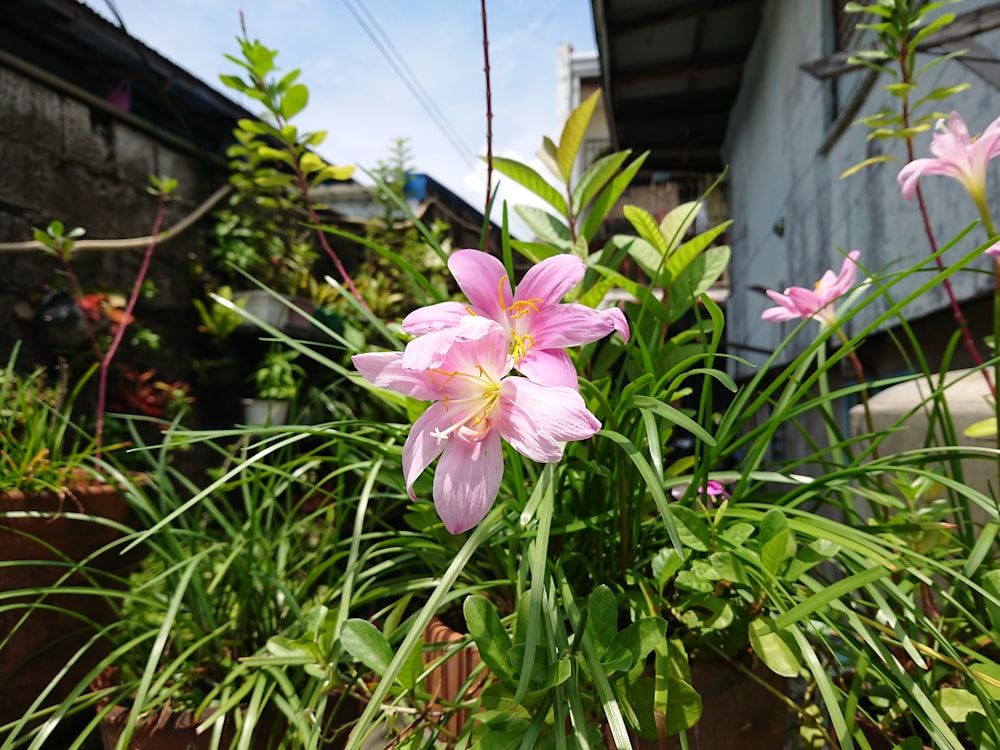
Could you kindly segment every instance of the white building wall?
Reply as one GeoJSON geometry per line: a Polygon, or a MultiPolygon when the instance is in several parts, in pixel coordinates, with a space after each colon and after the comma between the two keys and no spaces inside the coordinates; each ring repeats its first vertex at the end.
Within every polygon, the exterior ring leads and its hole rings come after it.
{"type": "MultiPolygon", "coordinates": [[[[812,285],[827,268],[839,269],[843,252],[860,249],[862,265],[877,272],[888,273],[928,256],[917,203],[903,200],[895,177],[907,159],[903,141],[866,141],[867,129],[860,125],[847,128],[825,154],[820,151],[833,120],[832,83],[816,80],[798,66],[830,53],[826,38],[831,32],[826,1],[772,0],[766,4],[764,21],[747,65],[742,89],[733,109],[724,156],[729,165],[729,197],[732,215],[732,290],[727,321],[730,351],[760,365],[795,325],[761,323],[760,313],[772,303],[757,289],[812,285]],[[841,181],[840,173],[879,150],[894,155],[899,162],[875,165],[841,181]],[[783,224],[783,237],[774,229],[783,224]]],[[[973,88],[944,102],[944,108],[959,110],[973,133],[979,132],[1000,114],[1000,92],[957,61],[946,61],[925,75],[918,93],[968,80],[973,88]]],[[[978,217],[960,184],[942,176],[921,179],[936,238],[941,245],[978,217]]],[[[991,290],[992,275],[965,272],[952,279],[960,300],[991,290]]],[[[911,320],[948,306],[942,289],[918,299],[907,311],[911,320]]],[[[899,103],[878,87],[890,80],[880,78],[859,111],[859,117],[899,103]]],[[[945,256],[958,259],[987,239],[979,228],[945,256]]],[[[990,170],[989,191],[1000,210],[1000,166],[990,170]]],[[[885,306],[875,304],[851,324],[855,328],[873,319],[885,306]]],[[[930,132],[917,137],[915,156],[929,156],[930,132]]],[[[1000,33],[991,32],[976,39],[993,50],[1000,50],[1000,33]]],[[[953,7],[960,14],[987,2],[968,0],[953,7]]],[[[806,333],[787,354],[793,355],[809,342],[806,333]]],[[[849,78],[840,83],[842,100],[849,96],[849,78]]],[[[750,374],[750,368],[740,367],[734,374],[742,377],[750,374]]],[[[988,261],[980,260],[975,267],[988,269],[988,261]]],[[[897,286],[893,296],[901,298],[905,291],[897,286]]],[[[932,58],[922,54],[920,64],[932,58]]]]}

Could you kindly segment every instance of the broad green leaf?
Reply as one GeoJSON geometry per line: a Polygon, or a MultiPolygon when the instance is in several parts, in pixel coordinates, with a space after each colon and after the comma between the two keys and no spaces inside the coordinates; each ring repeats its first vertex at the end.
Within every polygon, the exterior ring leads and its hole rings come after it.
{"type": "Polygon", "coordinates": [[[701,207],[701,201],[682,203],[670,211],[660,222],[660,232],[667,243],[668,251],[672,251],[681,244],[685,235],[695,221],[701,207]]]}
{"type": "Polygon", "coordinates": [[[997,422],[996,417],[990,417],[971,424],[962,433],[967,437],[972,437],[979,438],[992,437],[997,435],[997,422]]]}
{"type": "Polygon", "coordinates": [[[602,93],[598,90],[579,105],[569,116],[564,126],[556,151],[556,161],[562,178],[568,182],[572,174],[572,167],[597,103],[602,93]]]}
{"type": "Polygon", "coordinates": [[[250,87],[242,78],[232,75],[223,74],[219,76],[220,81],[227,87],[239,92],[243,93],[250,87]]]}
{"type": "Polygon", "coordinates": [[[510,655],[512,647],[510,639],[495,608],[484,596],[469,596],[464,602],[463,611],[469,632],[475,642],[483,661],[495,675],[513,685],[512,669],[510,655]]]}
{"type": "Polygon", "coordinates": [[[519,205],[514,207],[516,213],[541,240],[552,244],[568,253],[571,249],[572,245],[570,232],[567,226],[556,217],[549,213],[533,206],[519,205]]]}
{"type": "Polygon", "coordinates": [[[667,706],[665,716],[665,732],[668,737],[691,728],[699,721],[702,715],[702,699],[695,689],[687,682],[673,678],[667,678],[667,706]]]}
{"type": "Polygon", "coordinates": [[[618,608],[614,595],[608,587],[602,584],[592,591],[587,600],[588,614],[585,628],[593,643],[599,657],[603,657],[613,639],[618,633],[618,608]]]}
{"type": "Polygon", "coordinates": [[[547,202],[564,218],[567,214],[566,201],[556,188],[547,181],[534,169],[515,160],[499,157],[493,157],[493,165],[495,169],[513,180],[547,202]]]}
{"type": "Polygon", "coordinates": [[[325,161],[315,153],[311,152],[305,152],[299,160],[300,167],[304,174],[308,176],[314,172],[318,172],[327,166],[325,161]]]}
{"type": "Polygon", "coordinates": [[[618,648],[625,648],[631,656],[632,661],[627,668],[645,660],[646,656],[655,649],[666,646],[666,636],[667,622],[661,618],[656,616],[646,616],[632,623],[622,630],[614,635],[609,651],[614,651],[618,648]]]}
{"type": "Polygon", "coordinates": [[[774,623],[768,618],[758,617],[749,623],[749,636],[751,645],[758,657],[776,674],[790,678],[798,676],[801,669],[800,659],[798,647],[791,635],[775,629],[774,623]]]}
{"type": "Polygon", "coordinates": [[[784,513],[778,508],[772,508],[764,516],[761,523],[760,540],[760,558],[764,568],[773,575],[777,575],[784,562],[795,554],[795,543],[784,513]]]}
{"type": "Polygon", "coordinates": [[[556,144],[546,135],[543,139],[542,146],[536,154],[541,161],[556,179],[562,179],[558,165],[556,161],[557,155],[557,149],[556,144]]]}
{"type": "Polygon", "coordinates": [[[572,190],[571,206],[574,215],[578,215],[591,199],[612,179],[614,175],[631,153],[629,149],[601,157],[588,167],[578,183],[572,190]]]}
{"type": "Polygon", "coordinates": [[[991,598],[985,598],[985,606],[990,623],[994,631],[1000,633],[1000,604],[995,603],[995,601],[1000,602],[1000,569],[994,569],[983,574],[982,579],[982,585],[991,598]]]}
{"type": "Polygon", "coordinates": [[[393,658],[394,653],[392,648],[382,633],[372,624],[364,620],[356,618],[350,618],[344,623],[341,633],[341,641],[344,648],[349,654],[377,674],[382,676],[386,671],[393,658]]]}
{"type": "Polygon", "coordinates": [[[667,279],[667,283],[676,278],[691,262],[697,255],[708,248],[733,222],[727,221],[694,237],[680,246],[670,254],[665,267],[667,279]]]}
{"type": "Polygon", "coordinates": [[[288,88],[281,100],[280,104],[282,117],[286,120],[290,120],[296,115],[304,109],[308,101],[308,87],[304,84],[296,84],[288,88]]]}
{"type": "Polygon", "coordinates": [[[698,302],[698,297],[709,290],[724,273],[730,259],[730,250],[728,246],[720,245],[711,247],[696,256],[686,268],[671,282],[668,295],[668,318],[671,323],[679,319],[698,302]]]}
{"type": "Polygon", "coordinates": [[[663,286],[661,270],[663,266],[663,255],[648,241],[640,237],[633,237],[628,246],[628,254],[646,275],[651,286],[663,286]]]}
{"type": "Polygon", "coordinates": [[[581,229],[580,234],[592,240],[608,213],[631,183],[635,175],[649,154],[648,150],[634,160],[602,190],[592,204],[581,229]]]}
{"type": "Polygon", "coordinates": [[[907,45],[911,50],[915,52],[922,41],[940,29],[954,22],[955,18],[955,13],[944,13],[934,19],[920,30],[912,37],[908,40],[907,45]]]}
{"type": "Polygon", "coordinates": [[[982,713],[974,712],[966,715],[966,725],[969,735],[973,742],[973,746],[980,750],[1000,750],[1000,745],[994,738],[996,735],[991,731],[990,720],[982,713]]]}
{"type": "Polygon", "coordinates": [[[711,547],[711,534],[706,521],[701,515],[691,509],[681,505],[675,505],[671,508],[680,541],[684,546],[697,551],[708,551],[711,547]]]}
{"type": "Polygon", "coordinates": [[[658,272],[668,252],[667,241],[661,233],[658,225],[651,215],[642,208],[627,204],[623,209],[624,216],[632,225],[638,234],[659,252],[660,258],[654,271],[658,272]]]}
{"type": "Polygon", "coordinates": [[[327,139],[328,132],[324,130],[319,130],[309,134],[309,135],[304,138],[304,142],[306,145],[315,147],[320,145],[327,139]]]}
{"type": "Polygon", "coordinates": [[[979,699],[972,693],[964,689],[956,688],[943,688],[936,692],[935,697],[941,708],[950,721],[962,723],[966,721],[967,715],[974,712],[983,714],[984,710],[979,699]]]}
{"type": "Polygon", "coordinates": [[[538,242],[530,242],[518,240],[511,240],[511,246],[519,252],[526,258],[533,263],[537,263],[547,258],[561,254],[559,250],[550,245],[538,242]]]}
{"type": "Polygon", "coordinates": [[[268,146],[259,146],[256,150],[258,155],[261,159],[265,159],[282,162],[291,165],[293,160],[292,154],[289,151],[268,146]]]}
{"type": "Polygon", "coordinates": [[[340,166],[328,165],[318,172],[312,180],[316,184],[328,180],[333,180],[342,181],[350,179],[356,168],[352,165],[340,166]]]}

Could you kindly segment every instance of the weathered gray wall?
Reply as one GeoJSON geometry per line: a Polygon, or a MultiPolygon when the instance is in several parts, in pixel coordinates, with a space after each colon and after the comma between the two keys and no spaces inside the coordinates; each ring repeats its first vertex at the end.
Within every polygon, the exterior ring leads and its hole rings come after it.
{"type": "MultiPolygon", "coordinates": [[[[795,325],[761,324],[760,313],[772,304],[757,288],[782,289],[787,286],[811,286],[827,268],[839,269],[844,251],[860,249],[862,264],[874,271],[894,271],[928,255],[928,243],[921,226],[917,203],[903,200],[895,178],[906,159],[903,142],[867,141],[864,126],[852,126],[835,138],[826,154],[820,148],[830,131],[836,105],[831,83],[814,79],[798,66],[830,53],[828,3],[773,0],[765,5],[765,18],[749,61],[728,132],[729,196],[732,214],[732,293],[729,304],[728,335],[732,351],[760,365],[795,325]],[[884,148],[900,161],[877,165],[841,181],[843,171],[884,148]],[[780,238],[772,228],[782,219],[785,233],[780,238]]],[[[980,132],[1000,114],[1000,93],[959,62],[949,61],[932,69],[923,81],[922,90],[969,80],[974,86],[944,103],[944,108],[959,110],[973,133],[980,132]]],[[[941,244],[979,217],[959,184],[942,176],[921,179],[936,237],[941,244]]],[[[991,276],[965,271],[953,279],[958,297],[964,301],[980,297],[992,288],[991,276]]],[[[941,289],[920,298],[907,309],[910,321],[940,312],[948,306],[941,289]]],[[[887,80],[880,80],[865,100],[858,117],[898,104],[878,87],[887,80]]],[[[986,239],[979,228],[946,255],[946,262],[962,257],[986,239]]],[[[841,79],[837,98],[844,102],[861,76],[857,74],[841,79]]],[[[989,194],[1000,201],[1000,170],[992,168],[989,179],[989,194]]],[[[851,324],[855,330],[885,308],[878,303],[851,324]]],[[[929,156],[930,133],[916,139],[916,156],[929,156]]],[[[1000,50],[1000,35],[994,32],[977,38],[993,50],[1000,50]]],[[[939,349],[947,337],[937,333],[924,344],[928,350],[939,349]]],[[[813,329],[802,333],[788,354],[795,353],[808,342],[813,329]]],[[[954,7],[955,12],[970,11],[984,2],[969,0],[954,7]]],[[[864,353],[876,368],[880,357],[870,349],[864,353]]],[[[752,370],[740,366],[735,374],[745,378],[752,370]]],[[[988,259],[980,259],[975,268],[988,269],[988,259]]],[[[895,289],[897,299],[913,285],[895,289]]],[[[922,54],[919,65],[931,58],[922,54]]],[[[977,315],[974,326],[985,322],[977,315]]]]}
{"type": "MultiPolygon", "coordinates": [[[[176,178],[180,185],[167,207],[164,227],[174,224],[226,182],[225,167],[216,157],[182,150],[124,121],[113,111],[93,107],[0,64],[0,243],[30,240],[33,227],[43,228],[56,218],[69,227],[84,226],[88,238],[140,237],[150,234],[158,201],[146,191],[151,173],[176,178]]],[[[149,356],[148,363],[168,379],[190,377],[190,358],[198,339],[196,314],[190,300],[200,290],[191,272],[193,259],[205,253],[205,218],[186,233],[156,248],[149,275],[159,291],[155,298],[141,301],[137,314],[145,326],[162,334],[163,351],[149,356]]],[[[23,339],[21,364],[48,363],[53,353],[35,337],[35,322],[24,317],[46,290],[66,285],[57,261],[41,252],[0,253],[0,355],[5,363],[14,342],[23,339]]],[[[79,252],[73,264],[83,285],[93,291],[100,284],[119,291],[129,292],[139,268],[143,250],[79,252]]]]}

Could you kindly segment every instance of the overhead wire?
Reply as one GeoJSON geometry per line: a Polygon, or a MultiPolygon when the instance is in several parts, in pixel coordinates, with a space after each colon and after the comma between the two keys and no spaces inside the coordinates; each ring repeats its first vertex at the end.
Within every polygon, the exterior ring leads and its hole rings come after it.
{"type": "Polygon", "coordinates": [[[469,166],[479,175],[479,163],[470,155],[474,152],[464,142],[461,136],[434,100],[393,43],[391,39],[365,5],[363,0],[344,0],[345,5],[374,44],[450,144],[469,166]]]}

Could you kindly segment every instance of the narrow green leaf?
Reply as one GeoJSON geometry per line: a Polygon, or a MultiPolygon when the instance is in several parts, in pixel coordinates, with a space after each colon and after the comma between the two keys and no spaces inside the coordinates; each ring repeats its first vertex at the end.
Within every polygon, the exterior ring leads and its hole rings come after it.
{"type": "Polygon", "coordinates": [[[542,146],[536,154],[539,159],[556,179],[562,179],[557,161],[557,148],[555,143],[547,136],[543,137],[542,146]]]}
{"type": "Polygon", "coordinates": [[[835,582],[806,598],[799,603],[775,618],[775,629],[782,630],[808,617],[834,600],[887,576],[892,571],[882,567],[872,567],[835,582]]]}
{"type": "Polygon", "coordinates": [[[556,161],[562,178],[568,182],[571,178],[572,168],[589,123],[601,94],[599,89],[578,106],[569,116],[561,134],[556,153],[556,161]]]}

